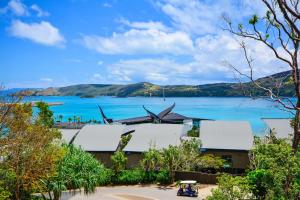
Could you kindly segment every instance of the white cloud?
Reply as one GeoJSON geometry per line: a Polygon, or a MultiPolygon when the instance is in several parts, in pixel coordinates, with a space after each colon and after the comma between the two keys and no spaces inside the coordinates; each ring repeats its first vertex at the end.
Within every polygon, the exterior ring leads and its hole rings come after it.
{"type": "Polygon", "coordinates": [[[4,10],[5,12],[9,10],[15,14],[15,15],[20,16],[24,16],[29,15],[28,9],[27,8],[25,4],[24,4],[19,0],[13,0],[9,1],[9,2],[7,6],[4,10]]]}
{"type": "Polygon", "coordinates": [[[106,2],[106,3],[101,4],[103,5],[103,7],[111,8],[112,6],[112,5],[106,2]]]}
{"type": "Polygon", "coordinates": [[[154,29],[140,30],[136,29],[132,29],[124,33],[113,33],[112,37],[107,37],[95,36],[89,35],[83,36],[82,41],[84,45],[88,48],[95,50],[103,54],[125,54],[129,55],[136,54],[159,54],[163,53],[177,55],[183,54],[187,54],[193,50],[193,42],[186,33],[182,32],[175,32],[169,33],[154,29]]]}
{"type": "Polygon", "coordinates": [[[162,23],[158,21],[151,21],[151,20],[147,22],[131,22],[123,18],[122,18],[118,21],[121,23],[129,27],[137,29],[151,29],[165,31],[169,31],[170,29],[171,28],[167,27],[162,23]]]}
{"type": "MultiPolygon", "coordinates": [[[[134,82],[146,81],[158,84],[196,84],[203,83],[207,82],[207,79],[203,79],[199,77],[208,77],[208,80],[214,74],[219,73],[218,69],[214,69],[209,71],[201,70],[201,64],[193,61],[186,63],[180,63],[174,60],[165,58],[156,59],[152,58],[153,59],[139,59],[121,60],[106,67],[109,74],[107,79],[123,83],[134,82]]],[[[216,79],[213,81],[221,81],[216,79]]]]}
{"type": "Polygon", "coordinates": [[[37,13],[37,16],[40,17],[49,16],[50,14],[46,11],[42,10],[38,5],[34,4],[30,7],[30,8],[37,13]]]}
{"type": "MultiPolygon", "coordinates": [[[[195,44],[196,52],[194,55],[194,59],[198,62],[203,64],[207,70],[211,70],[213,68],[217,68],[226,71],[225,68],[228,68],[232,73],[233,69],[230,69],[224,65],[224,61],[232,64],[243,72],[247,72],[249,68],[248,67],[242,50],[237,40],[228,34],[221,34],[219,35],[209,35],[197,38],[195,44]]],[[[259,77],[275,73],[280,72],[287,69],[282,63],[278,61],[272,51],[262,43],[256,42],[252,40],[244,40],[245,44],[246,43],[249,55],[254,59],[253,65],[253,69],[256,77],[259,77]]],[[[228,74],[227,76],[233,76],[228,74]]],[[[226,74],[223,75],[226,77],[226,74]]]]}
{"type": "Polygon", "coordinates": [[[20,38],[24,38],[40,44],[51,46],[63,46],[63,45],[65,41],[64,37],[61,35],[58,29],[48,22],[44,21],[42,21],[39,23],[30,23],[32,24],[25,23],[19,20],[16,20],[12,22],[12,24],[8,29],[9,33],[13,36],[20,38]]]}
{"type": "Polygon", "coordinates": [[[53,82],[53,79],[49,78],[41,78],[40,80],[44,82],[53,82]]]}
{"type": "Polygon", "coordinates": [[[158,7],[167,15],[171,18],[174,27],[187,32],[191,34],[201,35],[208,34],[215,34],[219,31],[223,21],[220,17],[224,14],[228,14],[231,18],[241,20],[245,17],[257,13],[261,14],[265,12],[264,6],[261,6],[261,2],[257,0],[247,0],[243,1],[229,0],[208,0],[204,1],[194,0],[159,0],[157,3],[158,7]]]}
{"type": "Polygon", "coordinates": [[[104,62],[100,60],[100,61],[97,62],[98,65],[102,65],[104,62]]]}
{"type": "Polygon", "coordinates": [[[96,72],[93,76],[93,77],[98,79],[103,77],[99,74],[97,73],[96,72]]]}

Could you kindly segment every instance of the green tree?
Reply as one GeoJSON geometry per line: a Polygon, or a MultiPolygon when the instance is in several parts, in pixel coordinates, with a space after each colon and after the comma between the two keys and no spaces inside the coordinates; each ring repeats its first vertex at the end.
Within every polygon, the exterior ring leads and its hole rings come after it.
{"type": "Polygon", "coordinates": [[[51,127],[54,125],[53,113],[50,109],[48,104],[44,102],[37,102],[36,105],[39,110],[37,119],[37,123],[41,123],[41,124],[46,126],[51,127]]]}
{"type": "Polygon", "coordinates": [[[141,165],[142,167],[146,172],[151,171],[156,171],[160,169],[162,165],[162,162],[163,158],[160,151],[154,148],[150,148],[147,152],[143,153],[143,159],[141,161],[141,165]]]}
{"type": "Polygon", "coordinates": [[[71,123],[72,119],[70,116],[68,119],[69,125],[71,123]]]}
{"type": "Polygon", "coordinates": [[[14,183],[12,186],[11,193],[13,194],[13,198],[18,200],[24,198],[32,192],[41,190],[39,181],[55,172],[55,164],[62,154],[61,149],[57,142],[61,135],[56,129],[53,129],[39,122],[36,123],[32,122],[32,108],[30,104],[16,104],[10,114],[10,121],[7,125],[8,130],[8,134],[4,137],[0,139],[0,157],[4,159],[0,163],[2,169],[10,171],[14,176],[14,183]]]}
{"type": "MultiPolygon", "coordinates": [[[[300,17],[299,10],[299,0],[261,0],[263,9],[266,10],[265,14],[261,16],[255,14],[249,19],[247,27],[242,24],[234,24],[228,17],[224,17],[227,25],[226,30],[243,40],[240,44],[244,54],[247,68],[247,70],[240,70],[240,67],[227,64],[234,69],[244,82],[244,77],[251,81],[253,87],[257,88],[263,92],[263,99],[267,96],[273,101],[293,115],[293,121],[292,125],[293,131],[292,147],[296,153],[300,140],[300,95],[299,56],[300,34],[300,26],[299,21],[300,17]],[[255,79],[256,75],[254,73],[256,70],[253,63],[254,59],[251,55],[251,51],[248,51],[245,41],[258,43],[269,49],[281,64],[280,68],[273,70],[281,70],[281,65],[289,68],[290,72],[289,77],[281,77],[280,80],[275,81],[272,77],[267,85],[259,79],[255,79]],[[288,84],[291,86],[293,93],[290,97],[282,96],[281,87],[288,84]],[[290,78],[289,82],[286,78],[290,78]]],[[[251,87],[249,91],[244,91],[248,94],[250,90],[250,96],[254,96],[251,93],[251,87]]]]}
{"type": "Polygon", "coordinates": [[[61,123],[63,120],[63,115],[59,115],[59,119],[61,123]]]}
{"type": "Polygon", "coordinates": [[[199,128],[198,128],[195,126],[193,126],[192,129],[187,132],[187,136],[192,137],[199,137],[199,128]]]}
{"type": "Polygon", "coordinates": [[[125,170],[127,161],[127,157],[126,157],[124,152],[122,151],[116,151],[111,157],[112,164],[112,168],[115,174],[119,174],[122,170],[125,170]]]}
{"type": "Polygon", "coordinates": [[[132,137],[132,134],[127,134],[129,135],[123,135],[122,134],[121,139],[119,143],[118,150],[123,150],[126,146],[132,137]]]}
{"type": "MultiPolygon", "coordinates": [[[[295,153],[290,143],[282,139],[277,139],[273,137],[269,137],[269,139],[264,139],[262,140],[256,139],[256,143],[251,153],[251,167],[246,176],[241,179],[236,177],[230,177],[229,175],[219,178],[218,189],[214,191],[212,197],[209,199],[218,199],[217,197],[225,196],[229,194],[238,195],[251,194],[253,199],[265,199],[269,200],[278,199],[294,200],[300,198],[300,155],[299,148],[295,155],[295,153]]],[[[237,199],[236,197],[231,199],[237,199]]]]}
{"type": "Polygon", "coordinates": [[[211,154],[207,154],[207,155],[200,156],[197,163],[197,167],[202,168],[212,168],[219,169],[223,167],[225,163],[225,161],[219,157],[217,156],[215,156],[211,154]]]}
{"type": "Polygon", "coordinates": [[[248,181],[246,177],[232,177],[231,175],[225,174],[218,178],[218,188],[212,190],[212,195],[208,197],[207,196],[207,200],[241,200],[254,199],[251,195],[251,190],[248,181]]]}
{"type": "Polygon", "coordinates": [[[258,198],[262,196],[268,199],[294,199],[300,196],[300,155],[299,148],[295,155],[292,147],[289,143],[282,139],[275,139],[271,136],[270,139],[266,141],[257,140],[255,146],[251,152],[251,170],[248,174],[249,179],[254,188],[253,193],[257,195],[258,198]]]}
{"type": "Polygon", "coordinates": [[[59,200],[63,190],[68,190],[72,191],[76,189],[81,189],[82,187],[86,195],[95,191],[96,186],[108,183],[110,180],[110,175],[109,170],[105,169],[103,165],[90,154],[86,152],[79,148],[70,145],[68,146],[64,146],[65,154],[63,158],[59,160],[56,169],[56,173],[54,176],[50,176],[42,180],[42,185],[46,188],[51,199],[59,200]],[[52,198],[51,192],[53,192],[53,196],[52,198]]]}

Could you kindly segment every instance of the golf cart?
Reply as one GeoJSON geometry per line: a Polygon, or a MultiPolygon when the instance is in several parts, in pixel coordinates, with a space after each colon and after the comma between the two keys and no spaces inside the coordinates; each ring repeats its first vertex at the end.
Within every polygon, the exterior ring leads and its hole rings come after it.
{"type": "Polygon", "coordinates": [[[197,182],[198,181],[192,180],[183,180],[185,181],[180,181],[179,184],[179,188],[177,194],[177,196],[182,196],[197,197],[198,195],[198,187],[196,186],[197,182]]]}

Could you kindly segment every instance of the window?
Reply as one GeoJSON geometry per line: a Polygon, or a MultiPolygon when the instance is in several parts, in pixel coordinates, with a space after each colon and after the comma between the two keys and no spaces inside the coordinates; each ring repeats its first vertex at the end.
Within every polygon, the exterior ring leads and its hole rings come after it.
{"type": "Polygon", "coordinates": [[[224,166],[224,168],[231,168],[233,163],[232,156],[230,155],[222,155],[222,157],[221,158],[225,161],[224,166]]]}

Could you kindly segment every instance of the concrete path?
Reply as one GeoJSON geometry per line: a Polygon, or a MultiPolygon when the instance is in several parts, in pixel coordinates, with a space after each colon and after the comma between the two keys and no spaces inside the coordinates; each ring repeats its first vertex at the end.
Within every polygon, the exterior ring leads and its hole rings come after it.
{"type": "Polygon", "coordinates": [[[211,189],[217,187],[214,185],[209,185],[201,186],[201,189],[198,190],[199,194],[198,198],[181,197],[177,197],[177,187],[162,187],[155,185],[137,185],[133,186],[116,186],[98,187],[95,193],[88,195],[84,195],[84,192],[71,195],[66,192],[60,200],[174,200],[203,199],[204,199],[211,194],[211,189]]]}

